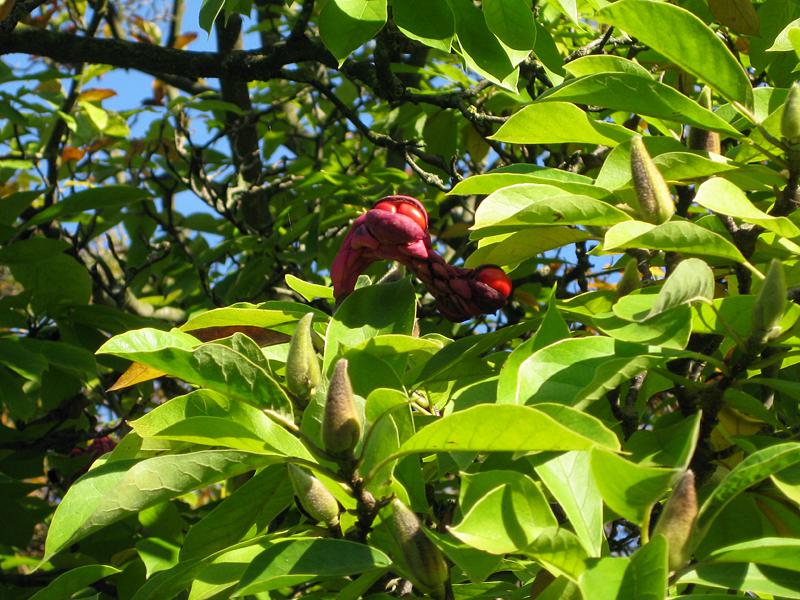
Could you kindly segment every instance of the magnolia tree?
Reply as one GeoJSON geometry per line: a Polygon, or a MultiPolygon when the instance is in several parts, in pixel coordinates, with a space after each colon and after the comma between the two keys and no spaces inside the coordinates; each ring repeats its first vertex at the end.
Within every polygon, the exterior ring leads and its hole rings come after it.
{"type": "Polygon", "coordinates": [[[800,64],[800,4],[783,0],[482,0],[210,0],[187,2],[5,0],[0,9],[0,376],[1,594],[3,598],[374,598],[404,597],[576,600],[757,597],[800,598],[800,244],[800,88],[792,85],[800,64]]]}

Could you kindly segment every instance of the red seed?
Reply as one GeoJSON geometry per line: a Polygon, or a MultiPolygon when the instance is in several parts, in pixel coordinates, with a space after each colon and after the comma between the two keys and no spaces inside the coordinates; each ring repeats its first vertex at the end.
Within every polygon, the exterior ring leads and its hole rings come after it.
{"type": "Polygon", "coordinates": [[[414,220],[423,230],[427,228],[427,218],[423,211],[413,204],[401,201],[397,209],[398,212],[414,220]]]}
{"type": "Polygon", "coordinates": [[[511,294],[512,284],[510,279],[500,267],[483,267],[478,270],[476,279],[494,289],[507,298],[511,294]]]}

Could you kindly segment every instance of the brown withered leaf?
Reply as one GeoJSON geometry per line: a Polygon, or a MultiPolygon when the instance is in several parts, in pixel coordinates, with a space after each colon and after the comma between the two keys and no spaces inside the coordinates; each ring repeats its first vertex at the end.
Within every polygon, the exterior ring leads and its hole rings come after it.
{"type": "Polygon", "coordinates": [[[719,22],[738,34],[749,35],[758,35],[760,31],[760,22],[751,0],[709,0],[709,9],[719,22]]]}
{"type": "Polygon", "coordinates": [[[94,102],[103,100],[117,95],[117,92],[111,89],[98,88],[94,88],[83,91],[79,94],[78,99],[80,101],[87,101],[94,102]]]}
{"type": "Polygon", "coordinates": [[[177,49],[181,49],[189,45],[193,41],[197,38],[197,33],[190,32],[179,35],[175,40],[173,48],[177,49]]]}
{"type": "Polygon", "coordinates": [[[128,368],[115,382],[107,391],[116,391],[122,389],[163,376],[165,372],[159,370],[138,362],[134,362],[128,368]]]}
{"type": "Polygon", "coordinates": [[[72,146],[66,146],[62,152],[61,157],[61,162],[76,161],[80,161],[84,157],[86,153],[86,149],[79,148],[72,146]]]}
{"type": "MultiPolygon", "coordinates": [[[[230,326],[215,326],[185,331],[203,342],[207,342],[232,336],[235,333],[242,333],[253,339],[261,348],[290,341],[290,335],[257,326],[232,325],[230,326]]],[[[138,362],[134,362],[129,367],[115,382],[107,391],[116,391],[163,376],[166,373],[138,362]]]]}

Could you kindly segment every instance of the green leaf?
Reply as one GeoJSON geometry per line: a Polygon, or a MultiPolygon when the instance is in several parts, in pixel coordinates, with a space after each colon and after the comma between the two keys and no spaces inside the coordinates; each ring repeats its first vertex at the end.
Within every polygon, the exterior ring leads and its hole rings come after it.
{"type": "Polygon", "coordinates": [[[674,424],[664,425],[658,420],[651,429],[637,431],[629,438],[624,449],[632,453],[631,460],[642,463],[666,466],[682,470],[687,468],[692,456],[699,437],[699,430],[701,413],[699,412],[674,424]]]}
{"type": "Polygon", "coordinates": [[[183,454],[158,456],[140,461],[122,460],[105,463],[91,470],[70,487],[55,512],[46,540],[44,561],[48,560],[59,551],[92,533],[141,510],[212,483],[281,460],[276,456],[265,456],[230,450],[206,450],[183,454]]]}
{"type": "Polygon", "coordinates": [[[83,109],[86,115],[99,132],[103,132],[107,125],[108,125],[109,117],[108,113],[100,107],[88,101],[78,101],[78,103],[83,109]]]}
{"type": "Polygon", "coordinates": [[[202,344],[191,350],[191,346],[197,342],[194,337],[176,330],[168,333],[153,329],[145,328],[116,336],[104,344],[97,352],[101,354],[112,354],[150,366],[191,383],[208,388],[259,408],[270,408],[291,417],[292,406],[282,387],[262,368],[249,360],[243,355],[221,344],[213,343],[202,344]]]}
{"type": "Polygon", "coordinates": [[[519,369],[518,385],[516,395],[516,402],[520,404],[534,404],[540,402],[557,402],[570,405],[588,398],[594,398],[603,393],[603,382],[614,379],[620,368],[620,361],[636,360],[646,354],[644,347],[634,344],[624,344],[607,337],[591,337],[564,339],[539,350],[522,363],[519,369]]]}
{"type": "MultiPolygon", "coordinates": [[[[634,303],[640,316],[646,315],[655,303],[655,296],[631,294],[624,297],[614,306],[615,312],[603,313],[592,316],[592,323],[605,334],[619,341],[640,344],[645,344],[679,350],[685,349],[689,341],[692,331],[691,308],[685,304],[665,311],[652,318],[645,321],[621,317],[615,311],[622,305],[631,304],[632,299],[646,299],[646,304],[634,303]]],[[[660,357],[641,356],[619,362],[620,374],[627,378],[660,362],[660,357]]],[[[604,366],[606,370],[610,368],[610,363],[604,366]]]]}
{"type": "Polygon", "coordinates": [[[800,443],[794,442],[786,442],[773,445],[753,452],[732,469],[721,481],[702,505],[698,517],[698,542],[707,532],[715,518],[719,515],[720,511],[736,496],[751,486],[769,477],[773,474],[800,462],[800,443]]]}
{"type": "Polygon", "coordinates": [[[693,200],[698,204],[717,213],[741,219],[746,222],[755,224],[784,237],[795,237],[800,236],[800,229],[786,217],[775,217],[767,214],[753,205],[741,189],[729,181],[716,177],[703,182],[699,187],[693,200]]]}
{"type": "Polygon", "coordinates": [[[65,254],[60,254],[35,263],[20,263],[12,266],[12,272],[18,283],[22,285],[26,291],[31,293],[31,303],[36,313],[53,315],[61,313],[64,309],[77,305],[87,305],[92,292],[92,279],[85,267],[74,258],[65,254]]]}
{"type": "Polygon", "coordinates": [[[598,54],[584,56],[571,61],[565,65],[565,70],[575,78],[583,77],[589,75],[607,73],[626,73],[642,77],[652,77],[649,71],[634,60],[630,60],[619,56],[598,54]]]}
{"type": "Polygon", "coordinates": [[[341,577],[390,566],[392,563],[391,559],[379,550],[365,545],[345,540],[318,538],[316,539],[295,539],[278,541],[253,560],[245,572],[232,597],[239,597],[330,577],[341,577]]]}
{"type": "Polygon", "coordinates": [[[294,492],[283,465],[271,465],[256,474],[189,529],[180,552],[181,561],[209,556],[239,541],[255,523],[268,524],[292,503],[294,492]]]}
{"type": "Polygon", "coordinates": [[[577,537],[568,529],[562,527],[543,529],[533,543],[524,550],[524,554],[534,559],[555,575],[567,577],[576,582],[586,568],[587,558],[586,552],[577,537]]]}
{"type": "Polygon", "coordinates": [[[603,523],[603,499],[592,477],[589,453],[573,451],[561,454],[535,467],[536,472],[565,513],[588,555],[595,557],[600,556],[604,539],[603,523]]]}
{"type": "Polygon", "coordinates": [[[210,35],[212,28],[217,17],[220,13],[225,3],[225,0],[203,0],[203,3],[200,9],[199,16],[199,26],[210,35]]]}
{"type": "Polygon", "coordinates": [[[543,225],[610,225],[631,220],[627,214],[607,203],[590,197],[569,194],[556,187],[543,184],[518,184],[500,189],[489,196],[480,204],[476,213],[473,228],[479,237],[508,231],[515,232],[521,228],[543,225]]]}
{"type": "Polygon", "coordinates": [[[657,535],[648,543],[641,547],[633,554],[625,572],[618,598],[634,598],[644,600],[665,600],[667,593],[668,561],[668,546],[667,541],[662,535],[657,535]]]}
{"type": "Polygon", "coordinates": [[[786,569],[794,571],[800,571],[800,540],[774,537],[763,537],[756,540],[748,541],[714,550],[704,561],[717,562],[730,562],[753,563],[786,569]]]}
{"type": "Polygon", "coordinates": [[[649,0],[621,0],[603,8],[597,14],[598,18],[619,28],[661,54],[683,69],[702,80],[730,101],[738,101],[750,109],[753,104],[752,86],[746,73],[722,41],[697,17],[685,9],[671,4],[649,0]]]}
{"type": "Polygon", "coordinates": [[[318,22],[323,43],[339,61],[339,65],[355,50],[374,37],[387,21],[387,0],[328,0],[322,9],[318,22]]]}
{"type": "Polygon", "coordinates": [[[628,248],[642,248],[663,251],[673,251],[688,255],[711,256],[748,264],[738,249],[730,242],[721,236],[694,223],[686,221],[670,221],[657,226],[637,221],[628,221],[613,226],[607,231],[603,245],[603,253],[611,253],[628,248]]]}
{"type": "Polygon", "coordinates": [[[592,450],[591,465],[594,479],[606,504],[619,515],[638,525],[645,524],[649,518],[650,512],[655,502],[661,498],[668,488],[676,473],[676,470],[657,467],[650,467],[636,464],[609,452],[600,450],[592,450]]]}
{"type": "Polygon", "coordinates": [[[549,226],[551,227],[536,227],[526,228],[515,233],[508,233],[482,238],[479,243],[478,249],[469,256],[465,262],[466,267],[475,267],[485,264],[495,264],[501,266],[514,265],[528,258],[536,257],[542,252],[592,238],[591,234],[575,228],[549,226]]]}
{"type": "Polygon", "coordinates": [[[681,575],[678,583],[694,583],[709,587],[739,590],[761,595],[765,594],[785,598],[800,599],[800,582],[796,572],[772,567],[753,564],[727,563],[699,564],[681,575]]]}
{"type": "Polygon", "coordinates": [[[497,171],[490,173],[474,175],[457,183],[456,186],[447,194],[455,195],[490,194],[500,189],[516,184],[526,183],[541,184],[557,187],[569,193],[601,199],[611,198],[611,192],[591,183],[590,179],[586,181],[576,181],[557,178],[550,170],[541,170],[528,173],[506,172],[497,171]]]}
{"type": "Polygon", "coordinates": [[[474,548],[463,543],[451,535],[425,529],[426,536],[430,538],[455,565],[464,570],[468,578],[474,583],[482,582],[495,572],[502,561],[502,557],[493,555],[474,548]]]}
{"type": "Polygon", "coordinates": [[[415,0],[392,0],[392,17],[399,30],[407,37],[421,42],[426,45],[446,52],[450,52],[453,37],[455,33],[455,19],[448,3],[443,1],[420,3],[415,0]]]}
{"type": "Polygon", "coordinates": [[[69,196],[38,213],[26,223],[26,226],[38,225],[56,220],[67,221],[85,211],[90,210],[114,209],[150,198],[150,193],[144,189],[123,185],[109,185],[111,186],[98,187],[77,192],[69,196]]]}
{"type": "Polygon", "coordinates": [[[507,49],[489,29],[480,8],[476,7],[470,0],[447,0],[454,15],[456,32],[461,54],[467,66],[479,74],[509,90],[516,92],[518,73],[514,66],[526,58],[526,53],[507,49]]]}
{"type": "Polygon", "coordinates": [[[646,321],[675,307],[699,301],[712,301],[714,296],[714,276],[712,271],[704,261],[694,258],[690,258],[680,262],[661,287],[653,306],[642,321],[646,321]]]}
{"type": "Polygon", "coordinates": [[[630,564],[630,558],[626,557],[613,558],[609,557],[587,561],[587,568],[581,575],[579,582],[584,598],[591,598],[595,600],[625,600],[625,597],[620,595],[621,589],[627,568],[630,564]]]}
{"type": "Polygon", "coordinates": [[[283,310],[252,307],[252,308],[227,307],[209,310],[192,317],[179,328],[182,332],[211,327],[219,327],[239,325],[267,328],[294,322],[309,312],[314,312],[316,321],[320,319],[327,320],[328,316],[323,312],[306,305],[292,303],[290,311],[288,307],[283,310]]]}
{"type": "Polygon", "coordinates": [[[534,103],[513,114],[490,139],[517,144],[547,144],[570,143],[601,144],[613,147],[622,142],[629,140],[633,132],[615,124],[590,119],[585,112],[573,104],[562,102],[548,102],[546,103],[534,103]]]}
{"type": "Polygon", "coordinates": [[[371,392],[367,398],[365,410],[368,420],[372,421],[361,453],[360,472],[369,473],[375,467],[382,463],[382,465],[365,487],[369,491],[377,496],[388,495],[397,460],[383,463],[384,457],[397,451],[415,432],[409,403],[405,394],[396,390],[380,388],[371,392]],[[370,418],[371,414],[379,413],[376,418],[370,418]]]}
{"type": "Polygon", "coordinates": [[[486,0],[481,4],[486,23],[490,31],[507,47],[518,51],[531,52],[535,44],[536,32],[533,15],[530,4],[522,0],[486,0]]]}
{"type": "Polygon", "coordinates": [[[462,473],[459,507],[463,516],[457,524],[449,528],[450,533],[466,544],[492,554],[512,553],[529,546],[543,529],[557,526],[557,522],[545,497],[535,483],[526,475],[513,471],[487,471],[474,474],[462,473]],[[501,520],[497,515],[504,515],[501,520]]]}
{"type": "Polygon", "coordinates": [[[543,411],[531,407],[516,405],[487,405],[483,404],[460,411],[434,421],[416,433],[394,453],[384,459],[384,463],[404,455],[420,453],[465,451],[470,452],[514,452],[587,450],[598,446],[615,450],[619,448],[616,438],[599,441],[588,437],[582,432],[575,431],[561,424],[543,411]]]}
{"type": "Polygon", "coordinates": [[[358,289],[348,296],[338,309],[329,324],[326,335],[326,344],[323,365],[326,372],[347,347],[354,347],[379,334],[411,334],[415,317],[415,293],[408,280],[402,280],[394,283],[374,285],[358,289]]]}
{"type": "Polygon", "coordinates": [[[316,298],[333,299],[333,288],[318,284],[311,283],[303,280],[290,274],[285,274],[285,283],[293,290],[299,294],[308,301],[312,301],[316,298]]]}
{"type": "Polygon", "coordinates": [[[789,36],[790,31],[796,28],[800,27],[800,19],[795,19],[786,25],[775,38],[773,44],[766,50],[773,52],[788,51],[792,51],[794,48],[789,36]]]}
{"type": "Polygon", "coordinates": [[[34,595],[30,596],[30,600],[60,600],[73,597],[73,594],[102,579],[120,572],[118,568],[112,566],[95,564],[97,565],[85,565],[74,568],[57,577],[44,588],[38,591],[34,595]]]}
{"type": "Polygon", "coordinates": [[[740,133],[723,119],[671,87],[653,79],[649,74],[616,72],[618,73],[598,73],[567,81],[561,85],[546,92],[537,98],[537,102],[562,101],[591,105],[665,119],[695,126],[702,129],[717,131],[729,136],[740,137],[740,133]]]}
{"type": "Polygon", "coordinates": [[[186,395],[177,397],[157,407],[142,417],[129,423],[133,430],[143,438],[157,437],[206,445],[228,445],[232,448],[252,452],[287,455],[303,458],[312,458],[309,453],[298,439],[266,416],[261,410],[210,390],[197,390],[186,395]]]}

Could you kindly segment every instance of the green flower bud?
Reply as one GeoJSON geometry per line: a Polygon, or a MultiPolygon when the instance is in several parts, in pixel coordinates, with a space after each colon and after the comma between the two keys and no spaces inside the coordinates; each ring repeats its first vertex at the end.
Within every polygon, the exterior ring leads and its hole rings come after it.
{"type": "Polygon", "coordinates": [[[675,487],[660,516],[653,532],[654,536],[660,534],[664,536],[668,543],[668,555],[669,569],[673,571],[680,568],[688,562],[691,554],[690,538],[697,516],[698,508],[695,485],[695,478],[692,470],[686,470],[675,487]]]}
{"type": "Polygon", "coordinates": [[[449,575],[447,565],[441,552],[423,532],[419,517],[399,499],[393,499],[392,504],[393,512],[391,522],[392,529],[395,539],[402,554],[401,558],[410,575],[416,584],[435,597],[442,597],[444,592],[444,584],[449,575]]]}
{"type": "Polygon", "coordinates": [[[661,174],[647,151],[641,136],[635,136],[631,141],[631,167],[636,195],[638,199],[641,219],[654,224],[660,224],[669,220],[674,213],[675,207],[668,185],[661,174]]]}
{"type": "Polygon", "coordinates": [[[290,342],[286,366],[286,384],[289,391],[304,404],[307,404],[315,389],[319,385],[321,378],[320,368],[317,356],[313,346],[311,328],[313,317],[313,313],[308,313],[299,320],[294,334],[290,342]]]}
{"type": "Polygon", "coordinates": [[[288,472],[295,494],[306,513],[314,519],[331,527],[338,525],[339,521],[339,506],[336,499],[320,481],[305,470],[289,462],[288,472]]]}
{"type": "Polygon", "coordinates": [[[347,371],[348,363],[346,359],[341,359],[336,363],[329,386],[322,425],[322,439],[325,450],[334,455],[349,455],[359,441],[361,433],[361,419],[355,403],[352,387],[347,371]]]}
{"type": "Polygon", "coordinates": [[[784,103],[781,124],[781,135],[792,145],[800,144],[800,86],[796,81],[790,88],[786,99],[784,103]]]}
{"type": "Polygon", "coordinates": [[[765,343],[780,334],[779,324],[785,309],[787,298],[787,291],[785,278],[782,266],[778,260],[772,259],[767,274],[756,299],[753,309],[752,324],[753,330],[751,338],[758,343],[765,343]]]}
{"type": "MultiPolygon", "coordinates": [[[[690,127],[688,138],[688,146],[690,149],[711,152],[721,154],[721,145],[719,133],[704,130],[696,127],[690,127]]],[[[710,88],[704,87],[698,98],[698,103],[705,108],[710,110],[712,109],[711,92],[710,88]]]]}
{"type": "Polygon", "coordinates": [[[629,260],[625,267],[623,274],[620,280],[617,284],[616,293],[616,297],[621,298],[642,287],[641,281],[638,268],[637,262],[634,258],[633,260],[629,260]]]}

